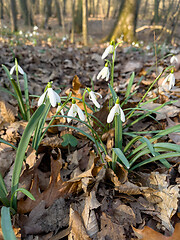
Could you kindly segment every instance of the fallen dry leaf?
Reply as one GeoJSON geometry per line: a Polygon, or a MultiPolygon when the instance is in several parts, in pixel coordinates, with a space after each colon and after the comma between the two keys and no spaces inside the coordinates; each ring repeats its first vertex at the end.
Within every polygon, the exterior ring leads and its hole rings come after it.
{"type": "MultiPolygon", "coordinates": [[[[169,138],[175,143],[179,145],[180,145],[180,132],[174,132],[176,133],[172,133],[168,134],[169,138]]],[[[173,121],[168,117],[167,116],[168,126],[165,128],[167,129],[171,127],[175,126],[179,124],[180,126],[180,123],[177,123],[173,121]]]]}
{"type": "Polygon", "coordinates": [[[17,112],[15,108],[16,107],[14,107],[7,102],[1,100],[0,103],[0,113],[3,118],[4,122],[11,123],[15,121],[15,118],[17,114],[17,112]]]}
{"type": "Polygon", "coordinates": [[[174,233],[172,234],[173,235],[168,237],[161,234],[162,233],[157,232],[151,228],[147,226],[146,226],[142,229],[137,229],[133,227],[132,227],[135,233],[138,238],[138,239],[145,240],[179,240],[180,238],[180,223],[177,223],[175,227],[174,233]]]}
{"type": "Polygon", "coordinates": [[[73,239],[80,240],[91,240],[91,239],[88,235],[87,233],[81,217],[78,212],[74,210],[71,207],[70,209],[70,215],[69,226],[71,227],[71,231],[68,237],[68,240],[75,240],[73,239]]]}
{"type": "Polygon", "coordinates": [[[101,240],[105,239],[114,240],[126,240],[125,233],[123,226],[112,222],[111,217],[107,215],[103,212],[101,218],[101,230],[97,235],[98,239],[101,240]]]}

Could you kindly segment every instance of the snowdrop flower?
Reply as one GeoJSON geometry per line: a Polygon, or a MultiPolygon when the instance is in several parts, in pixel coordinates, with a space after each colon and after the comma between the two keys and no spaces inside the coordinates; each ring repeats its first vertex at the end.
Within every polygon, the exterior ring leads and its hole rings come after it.
{"type": "Polygon", "coordinates": [[[106,63],[104,68],[101,70],[97,76],[97,79],[103,78],[102,79],[106,78],[106,81],[110,80],[109,79],[110,74],[108,66],[108,63],[106,63]]]}
{"type": "MultiPolygon", "coordinates": [[[[24,70],[18,65],[18,72],[23,75],[25,74],[24,70]]],[[[16,68],[16,65],[14,65],[10,70],[10,71],[11,76],[16,68]]]]}
{"type": "Polygon", "coordinates": [[[171,70],[171,72],[164,80],[162,84],[162,86],[166,85],[167,82],[169,82],[169,89],[168,87],[169,91],[175,84],[175,81],[174,70],[171,70]]]}
{"type": "Polygon", "coordinates": [[[43,103],[46,96],[47,95],[49,97],[51,105],[53,106],[51,107],[55,107],[57,103],[60,103],[61,101],[60,97],[52,88],[52,84],[50,81],[47,85],[46,89],[47,87],[47,89],[41,96],[39,99],[38,104],[38,106],[42,105],[42,103],[43,103]]]}
{"type": "Polygon", "coordinates": [[[102,59],[105,59],[109,54],[113,53],[114,49],[114,43],[115,45],[114,41],[111,41],[110,45],[106,48],[102,56],[102,59]]]}
{"type": "Polygon", "coordinates": [[[64,115],[64,112],[63,109],[61,109],[61,102],[58,102],[58,106],[56,111],[56,114],[59,113],[59,111],[61,112],[61,115],[64,115]],[[61,109],[61,110],[60,109],[61,109]]]}
{"type": "Polygon", "coordinates": [[[37,25],[36,27],[35,25],[33,28],[34,31],[37,31],[38,29],[37,25]]]}
{"type": "Polygon", "coordinates": [[[96,99],[97,99],[96,95],[99,95],[102,99],[102,95],[98,93],[94,92],[89,88],[87,88],[87,90],[89,94],[89,98],[94,104],[97,108],[100,108],[100,104],[98,103],[96,99]]]}
{"type": "MultiPolygon", "coordinates": [[[[79,117],[83,122],[85,120],[85,116],[83,112],[80,108],[81,107],[77,106],[76,102],[73,98],[72,103],[72,105],[69,111],[67,116],[74,117],[76,117],[77,113],[79,117]]],[[[72,119],[71,118],[67,118],[67,122],[70,123],[72,119]]]]}
{"type": "Polygon", "coordinates": [[[121,121],[124,122],[125,122],[125,116],[123,111],[120,106],[119,101],[119,97],[116,101],[115,105],[114,105],[110,111],[110,112],[107,118],[107,123],[111,123],[113,120],[115,115],[119,115],[119,113],[121,117],[121,121]]]}
{"type": "Polygon", "coordinates": [[[177,57],[173,55],[170,60],[170,62],[171,64],[176,63],[178,63],[179,62],[177,57]]]}
{"type": "Polygon", "coordinates": [[[20,30],[19,33],[21,36],[23,34],[22,30],[20,30]]]}

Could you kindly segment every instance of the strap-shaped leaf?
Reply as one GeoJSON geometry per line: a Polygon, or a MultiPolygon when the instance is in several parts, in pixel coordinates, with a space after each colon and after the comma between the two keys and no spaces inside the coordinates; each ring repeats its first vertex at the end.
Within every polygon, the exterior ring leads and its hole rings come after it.
{"type": "Polygon", "coordinates": [[[4,240],[16,240],[16,236],[15,235],[12,227],[10,214],[10,210],[9,206],[8,208],[4,206],[3,206],[1,210],[1,226],[3,234],[4,240]]]}
{"type": "MultiPolygon", "coordinates": [[[[36,111],[31,118],[26,127],[21,138],[16,155],[16,156],[13,173],[12,180],[11,194],[12,194],[18,189],[19,179],[22,167],[23,162],[25,155],[26,150],[33,132],[37,125],[41,117],[44,110],[45,106],[43,103],[36,111]]],[[[17,207],[17,202],[16,195],[15,195],[12,202],[12,206],[16,211],[17,207]]]]}

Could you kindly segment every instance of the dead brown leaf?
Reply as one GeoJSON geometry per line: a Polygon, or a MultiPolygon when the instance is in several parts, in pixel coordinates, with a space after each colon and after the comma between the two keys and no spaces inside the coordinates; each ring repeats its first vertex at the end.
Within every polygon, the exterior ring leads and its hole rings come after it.
{"type": "Polygon", "coordinates": [[[78,182],[63,182],[60,175],[60,171],[62,167],[62,163],[61,154],[59,150],[59,154],[57,160],[54,160],[51,156],[51,173],[50,182],[48,187],[44,192],[40,193],[39,188],[38,177],[36,173],[32,181],[30,192],[32,193],[36,200],[34,201],[28,198],[25,200],[20,200],[18,203],[18,212],[21,213],[25,213],[29,212],[35,207],[44,199],[45,203],[46,207],[47,207],[51,206],[54,201],[59,198],[68,194],[76,192],[78,184],[78,182]]]}
{"type": "Polygon", "coordinates": [[[169,237],[165,236],[158,232],[147,226],[146,226],[142,229],[137,229],[133,227],[132,227],[135,233],[138,238],[138,239],[145,240],[179,240],[180,238],[180,223],[177,223],[175,227],[174,233],[169,237]]]}
{"type": "Polygon", "coordinates": [[[14,107],[7,102],[1,100],[0,103],[0,111],[1,115],[3,118],[4,122],[11,123],[15,121],[15,116],[17,115],[17,111],[16,111],[15,107],[14,107]]]}
{"type": "Polygon", "coordinates": [[[91,240],[91,239],[88,235],[87,233],[81,217],[80,217],[79,213],[71,208],[70,209],[70,217],[69,226],[71,227],[71,231],[69,237],[68,235],[68,240],[74,240],[72,239],[81,240],[91,240]]]}
{"type": "MultiPolygon", "coordinates": [[[[169,138],[175,143],[179,145],[180,145],[180,133],[178,132],[174,132],[176,133],[172,133],[168,134],[169,138]]],[[[177,125],[180,124],[180,123],[177,123],[173,121],[167,116],[168,125],[166,129],[168,129],[169,128],[177,125]]]]}
{"type": "Polygon", "coordinates": [[[97,235],[98,239],[118,240],[126,240],[125,233],[123,226],[112,222],[111,217],[107,215],[103,212],[101,218],[101,230],[97,235]]]}

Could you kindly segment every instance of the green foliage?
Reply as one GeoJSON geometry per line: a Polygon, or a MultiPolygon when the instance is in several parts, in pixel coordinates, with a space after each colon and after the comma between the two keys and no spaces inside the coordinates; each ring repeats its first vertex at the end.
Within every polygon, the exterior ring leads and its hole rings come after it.
{"type": "Polygon", "coordinates": [[[65,146],[71,145],[72,147],[76,147],[78,143],[78,140],[72,135],[70,134],[66,134],[62,136],[63,139],[62,146],[67,147],[65,146]]]}
{"type": "Polygon", "coordinates": [[[1,209],[1,226],[4,240],[16,240],[16,237],[13,230],[11,222],[10,212],[10,208],[8,207],[3,206],[1,209]]]}

